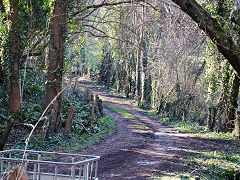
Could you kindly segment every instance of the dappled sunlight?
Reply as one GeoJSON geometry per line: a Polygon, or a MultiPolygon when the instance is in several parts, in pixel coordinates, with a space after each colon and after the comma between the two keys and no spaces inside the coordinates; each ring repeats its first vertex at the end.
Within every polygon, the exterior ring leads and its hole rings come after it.
{"type": "MultiPolygon", "coordinates": [[[[120,147],[120,151],[116,154],[116,158],[125,154],[127,154],[126,160],[121,161],[123,167],[128,164],[132,166],[141,166],[142,171],[141,174],[137,173],[130,177],[135,177],[146,175],[146,177],[154,177],[154,174],[158,177],[182,179],[190,179],[195,176],[198,177],[200,172],[194,172],[195,168],[188,167],[194,164],[191,160],[195,159],[199,164],[203,163],[192,157],[197,157],[204,151],[209,152],[209,150],[216,151],[214,150],[220,149],[225,150],[229,148],[229,141],[221,142],[225,144],[219,144],[218,140],[201,138],[194,135],[183,132],[173,127],[164,125],[154,118],[147,115],[131,106],[124,100],[120,98],[116,98],[112,95],[109,97],[105,98],[106,107],[108,108],[108,112],[114,112],[114,118],[119,120],[124,124],[124,128],[131,134],[127,135],[122,133],[119,141],[125,142],[120,147]],[[181,174],[183,171],[187,172],[181,174]],[[190,172],[194,171],[193,174],[190,172]]],[[[100,94],[105,97],[109,95],[100,91],[100,94]]],[[[117,177],[118,173],[113,173],[117,176],[112,177],[117,177]]],[[[133,169],[128,171],[130,172],[135,170],[133,169]]]]}
{"type": "MultiPolygon", "coordinates": [[[[8,149],[33,149],[39,151],[62,151],[101,156],[101,160],[94,165],[85,161],[80,167],[75,166],[75,156],[71,155],[70,160],[74,166],[71,170],[71,179],[120,180],[125,179],[148,180],[161,179],[184,179],[189,180],[193,177],[197,179],[240,179],[240,37],[240,0],[89,0],[26,0],[0,0],[0,151],[8,149]]],[[[16,165],[9,162],[14,161],[15,155],[11,153],[7,156],[3,153],[0,171],[0,178],[9,172],[3,172],[4,167],[10,170],[16,165]]],[[[54,168],[47,165],[43,169],[50,170],[55,169],[55,180],[60,176],[57,171],[66,170],[57,163],[54,168]]],[[[33,178],[37,168],[40,175],[40,165],[46,162],[41,162],[34,166],[33,178]]],[[[63,165],[69,164],[68,160],[63,158],[63,165]]],[[[41,152],[36,156],[40,162],[41,152]]],[[[27,171],[27,160],[24,167],[27,171]]],[[[57,162],[62,158],[56,157],[57,162]]]]}

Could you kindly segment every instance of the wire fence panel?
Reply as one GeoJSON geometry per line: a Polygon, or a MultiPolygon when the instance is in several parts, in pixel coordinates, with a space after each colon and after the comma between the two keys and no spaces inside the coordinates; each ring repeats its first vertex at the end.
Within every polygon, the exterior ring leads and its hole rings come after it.
{"type": "Polygon", "coordinates": [[[23,167],[29,176],[29,180],[98,180],[97,176],[98,162],[100,158],[99,156],[87,155],[76,154],[38,151],[28,150],[26,151],[18,149],[11,149],[13,150],[0,151],[0,176],[1,180],[7,179],[12,172],[15,167],[23,167]]]}

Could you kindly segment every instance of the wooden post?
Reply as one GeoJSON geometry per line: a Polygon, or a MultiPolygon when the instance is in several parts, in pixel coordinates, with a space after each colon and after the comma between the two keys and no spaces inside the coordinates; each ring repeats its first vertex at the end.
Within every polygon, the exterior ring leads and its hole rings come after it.
{"type": "Polygon", "coordinates": [[[94,95],[92,91],[90,91],[90,102],[94,102],[94,95]]]}
{"type": "Polygon", "coordinates": [[[74,85],[72,89],[76,94],[78,91],[78,83],[77,78],[75,78],[74,85]]]}
{"type": "Polygon", "coordinates": [[[98,110],[100,115],[103,116],[103,111],[102,100],[100,98],[98,101],[98,110]]]}
{"type": "Polygon", "coordinates": [[[69,108],[68,117],[65,125],[64,134],[65,135],[69,134],[68,133],[71,129],[72,120],[74,116],[75,106],[71,106],[70,110],[69,108]]]}
{"type": "Polygon", "coordinates": [[[84,94],[84,101],[87,102],[87,97],[88,89],[85,89],[84,94]]]}
{"type": "Polygon", "coordinates": [[[86,89],[86,91],[84,93],[84,101],[88,103],[93,102],[94,98],[92,91],[90,89],[86,89]]]}
{"type": "Polygon", "coordinates": [[[92,103],[92,107],[91,116],[91,122],[95,121],[94,120],[94,103],[92,103]]]}
{"type": "Polygon", "coordinates": [[[89,89],[86,89],[84,92],[84,101],[88,103],[89,101],[89,96],[90,92],[89,89]]]}
{"type": "Polygon", "coordinates": [[[98,106],[99,96],[97,95],[95,95],[94,101],[95,109],[95,113],[99,116],[100,116],[99,113],[98,106]]]}

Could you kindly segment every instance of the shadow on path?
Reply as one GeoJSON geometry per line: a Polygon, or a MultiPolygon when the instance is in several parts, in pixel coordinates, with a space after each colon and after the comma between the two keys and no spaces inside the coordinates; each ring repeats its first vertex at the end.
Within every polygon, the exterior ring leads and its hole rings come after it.
{"type": "Polygon", "coordinates": [[[139,111],[130,105],[125,98],[109,94],[107,91],[88,82],[88,81],[79,80],[79,86],[85,88],[89,88],[103,100],[105,112],[111,116],[116,120],[117,130],[114,135],[98,143],[87,149],[85,153],[91,154],[100,155],[101,159],[99,165],[99,179],[112,179],[134,179],[139,180],[171,173],[185,172],[189,173],[193,171],[195,168],[186,165],[188,160],[181,158],[187,155],[196,155],[203,151],[227,150],[231,149],[233,142],[229,141],[206,139],[194,136],[190,134],[179,132],[175,129],[159,122],[158,120],[139,111]],[[113,105],[128,112],[133,115],[129,118],[125,118],[119,113],[110,108],[109,105],[113,105]]]}

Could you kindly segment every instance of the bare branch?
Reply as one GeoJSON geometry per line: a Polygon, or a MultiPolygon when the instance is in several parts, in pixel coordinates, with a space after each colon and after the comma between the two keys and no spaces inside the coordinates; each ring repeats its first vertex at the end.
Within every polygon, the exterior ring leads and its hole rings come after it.
{"type": "MultiPolygon", "coordinates": [[[[111,6],[115,6],[123,4],[129,4],[141,2],[145,2],[145,0],[134,0],[136,1],[130,0],[126,0],[128,1],[122,1],[113,3],[109,3],[104,1],[103,3],[99,4],[95,4],[89,5],[84,7],[84,9],[93,9],[91,8],[97,9],[103,7],[111,6]]],[[[73,17],[79,14],[84,10],[82,9],[81,9],[77,11],[73,14],[73,17]]]]}
{"type": "Polygon", "coordinates": [[[240,53],[239,48],[235,43],[233,40],[234,39],[223,30],[218,22],[215,18],[211,17],[209,13],[202,8],[195,0],[186,1],[182,0],[173,0],[176,4],[180,6],[181,10],[188,14],[199,26],[206,34],[218,48],[219,50],[223,55],[229,62],[238,74],[240,74],[240,53]]]}

